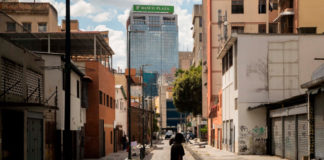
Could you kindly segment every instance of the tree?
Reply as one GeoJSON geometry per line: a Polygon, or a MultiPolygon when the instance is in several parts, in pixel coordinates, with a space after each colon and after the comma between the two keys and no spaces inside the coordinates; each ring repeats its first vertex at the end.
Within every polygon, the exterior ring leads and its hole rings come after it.
{"type": "Polygon", "coordinates": [[[196,67],[192,66],[189,70],[185,71],[179,70],[176,73],[176,79],[174,83],[173,94],[173,102],[179,112],[192,113],[196,116],[196,115],[201,114],[202,110],[201,106],[202,104],[202,82],[201,78],[202,72],[201,74],[202,66],[200,65],[196,67]]]}

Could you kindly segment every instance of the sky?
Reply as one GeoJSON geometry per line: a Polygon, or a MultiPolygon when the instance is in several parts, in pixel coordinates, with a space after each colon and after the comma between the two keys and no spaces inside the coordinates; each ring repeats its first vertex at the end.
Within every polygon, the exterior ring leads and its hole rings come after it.
{"type": "MultiPolygon", "coordinates": [[[[81,30],[94,31],[109,31],[109,43],[115,54],[113,57],[113,66],[116,70],[118,68],[124,69],[126,65],[126,28],[125,24],[133,4],[167,5],[173,5],[175,8],[175,12],[178,16],[179,38],[179,51],[192,51],[193,46],[192,31],[191,29],[192,25],[192,9],[194,4],[201,4],[201,0],[71,0],[71,19],[79,19],[79,27],[81,30]]],[[[56,8],[58,15],[59,25],[61,24],[61,20],[65,18],[65,0],[35,0],[38,2],[49,2],[56,8]]],[[[34,0],[19,0],[22,1],[30,2],[34,0]]]]}

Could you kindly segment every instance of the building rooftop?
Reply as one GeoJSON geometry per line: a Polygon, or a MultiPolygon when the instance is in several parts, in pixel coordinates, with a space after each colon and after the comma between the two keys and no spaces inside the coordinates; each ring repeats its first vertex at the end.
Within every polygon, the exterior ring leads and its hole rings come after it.
{"type": "Polygon", "coordinates": [[[31,2],[0,2],[0,10],[1,10],[7,13],[26,14],[48,14],[50,9],[52,9],[57,15],[57,10],[49,3],[45,3],[39,2],[35,3],[31,2]]]}

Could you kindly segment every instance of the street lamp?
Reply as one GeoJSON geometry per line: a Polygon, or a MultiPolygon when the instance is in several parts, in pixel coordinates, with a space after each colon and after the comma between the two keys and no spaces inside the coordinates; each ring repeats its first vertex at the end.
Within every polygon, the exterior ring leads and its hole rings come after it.
{"type": "Polygon", "coordinates": [[[141,64],[142,80],[142,100],[143,118],[142,123],[143,121],[142,125],[143,123],[142,129],[143,127],[142,136],[142,146],[141,159],[144,159],[145,155],[145,147],[144,136],[145,128],[144,130],[145,118],[145,109],[144,105],[145,107],[144,102],[144,67],[147,66],[151,66],[151,64],[143,64],[142,66],[141,64]]]}
{"type": "Polygon", "coordinates": [[[131,60],[130,62],[131,56],[130,52],[131,44],[131,39],[130,37],[132,32],[138,33],[142,33],[145,31],[141,31],[135,30],[133,31],[129,30],[127,31],[128,35],[128,53],[127,51],[128,57],[128,71],[127,84],[127,88],[128,108],[128,142],[129,140],[128,144],[129,146],[128,159],[132,159],[131,154],[131,122],[131,90],[130,84],[131,82],[131,76],[130,72],[131,68],[131,60]]]}

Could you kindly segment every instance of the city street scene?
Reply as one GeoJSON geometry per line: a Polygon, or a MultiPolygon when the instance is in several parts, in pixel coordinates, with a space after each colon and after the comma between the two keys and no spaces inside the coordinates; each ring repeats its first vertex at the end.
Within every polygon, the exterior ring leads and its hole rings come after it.
{"type": "Polygon", "coordinates": [[[324,0],[0,0],[0,160],[200,160],[324,160],[324,0]]]}

